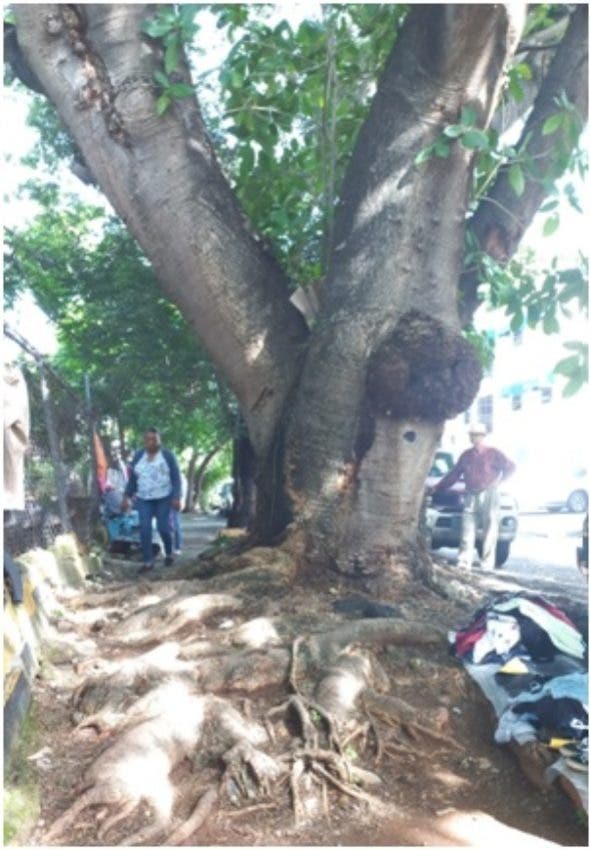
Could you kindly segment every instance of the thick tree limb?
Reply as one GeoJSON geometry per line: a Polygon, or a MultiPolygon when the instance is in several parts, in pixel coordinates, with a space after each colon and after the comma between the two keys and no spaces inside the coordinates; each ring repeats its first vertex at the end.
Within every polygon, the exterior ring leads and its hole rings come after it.
{"type": "Polygon", "coordinates": [[[26,62],[52,100],[102,190],[138,240],[152,264],[168,296],[176,302],[236,394],[257,451],[264,452],[285,399],[299,369],[299,347],[308,335],[303,320],[288,300],[287,280],[273,257],[250,230],[234,194],[221,171],[206,132],[196,97],[175,101],[161,118],[155,114],[157,91],[152,74],[162,66],[159,43],[141,35],[141,25],[154,7],[128,4],[46,5],[16,4],[15,9],[19,45],[26,62]]]}
{"type": "MultiPolygon", "coordinates": [[[[564,92],[570,102],[576,106],[584,124],[588,114],[588,45],[587,38],[588,6],[581,3],[571,17],[569,25],[537,97],[532,111],[523,130],[517,149],[521,152],[527,139],[526,154],[534,158],[540,171],[540,177],[526,180],[525,190],[519,198],[508,181],[508,169],[503,169],[488,196],[483,198],[470,224],[471,229],[477,239],[481,249],[500,262],[506,262],[513,256],[526,230],[551,188],[556,177],[554,156],[555,134],[543,135],[542,128],[547,118],[559,110],[554,99],[564,92]]],[[[469,323],[480,302],[477,291],[480,281],[476,271],[463,273],[460,283],[462,321],[464,325],[469,323]]],[[[573,139],[569,146],[575,147],[573,139]]]]}

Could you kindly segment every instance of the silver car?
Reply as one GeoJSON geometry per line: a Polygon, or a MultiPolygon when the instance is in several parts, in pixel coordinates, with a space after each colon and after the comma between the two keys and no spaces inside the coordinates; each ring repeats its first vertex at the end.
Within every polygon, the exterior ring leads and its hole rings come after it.
{"type": "MultiPolygon", "coordinates": [[[[463,482],[457,482],[452,488],[435,494],[426,501],[426,526],[431,548],[436,549],[445,547],[456,548],[460,547],[464,491],[465,489],[463,482]]],[[[500,490],[500,520],[498,538],[496,549],[496,568],[500,567],[508,560],[511,544],[517,534],[518,524],[517,503],[513,495],[506,491],[500,490]]],[[[453,468],[455,461],[450,452],[439,450],[436,454],[426,484],[432,487],[453,468]]],[[[480,555],[483,535],[482,529],[478,528],[476,538],[476,547],[480,555]]]]}

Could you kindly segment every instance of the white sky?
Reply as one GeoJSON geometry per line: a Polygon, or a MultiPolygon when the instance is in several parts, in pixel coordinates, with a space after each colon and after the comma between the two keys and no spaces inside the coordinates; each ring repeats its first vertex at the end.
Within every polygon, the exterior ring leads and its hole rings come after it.
{"type": "MultiPolygon", "coordinates": [[[[23,226],[35,212],[37,206],[29,200],[16,198],[18,187],[33,174],[32,170],[20,164],[19,159],[32,148],[36,138],[36,131],[26,125],[27,98],[15,90],[8,88],[3,90],[2,112],[3,140],[2,182],[4,197],[4,222],[9,226],[23,226]]],[[[538,215],[529,229],[522,243],[533,248],[541,264],[548,263],[556,256],[561,267],[577,264],[578,253],[587,245],[585,215],[578,214],[562,196],[559,208],[561,225],[553,236],[546,237],[541,234],[546,215],[538,215]]],[[[40,350],[48,354],[54,353],[57,346],[54,332],[44,315],[36,306],[31,296],[25,296],[20,302],[17,309],[6,315],[6,319],[25,336],[34,340],[40,350]]],[[[199,20],[201,27],[201,43],[208,45],[206,53],[193,55],[194,68],[201,73],[220,64],[228,48],[215,27],[213,15],[200,13],[199,20]]],[[[268,22],[272,26],[286,17],[294,28],[305,18],[316,17],[320,14],[321,4],[312,2],[276,3],[268,22]]],[[[59,183],[64,191],[75,193],[90,203],[108,206],[104,196],[91,187],[84,186],[65,166],[60,170],[59,183]]],[[[587,334],[587,319],[579,315],[576,320],[563,328],[563,338],[585,338],[587,334]]],[[[495,325],[503,321],[498,315],[492,316],[482,311],[478,320],[479,326],[495,325]]],[[[576,185],[584,211],[588,210],[588,187],[582,187],[577,180],[576,185]]],[[[5,339],[5,356],[12,357],[15,346],[5,339]]],[[[572,182],[570,176],[563,182],[572,182]]]]}

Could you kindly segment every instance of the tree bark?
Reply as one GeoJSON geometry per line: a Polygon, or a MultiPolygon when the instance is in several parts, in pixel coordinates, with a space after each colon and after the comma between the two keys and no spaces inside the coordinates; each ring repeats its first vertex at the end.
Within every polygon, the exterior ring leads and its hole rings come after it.
{"type": "Polygon", "coordinates": [[[288,429],[286,469],[288,489],[298,527],[302,528],[308,554],[348,572],[366,574],[385,569],[396,551],[415,540],[424,481],[445,420],[468,407],[478,388],[481,373],[477,358],[461,337],[456,294],[462,263],[464,230],[473,152],[455,144],[447,160],[434,157],[423,166],[413,165],[416,154],[436,138],[445,125],[456,122],[462,105],[475,106],[480,128],[488,124],[501,90],[503,70],[516,47],[523,22],[523,10],[511,17],[504,6],[447,5],[413,7],[382,77],[367,120],[360,132],[343,187],[335,224],[334,252],[322,295],[318,329],[313,335],[288,429]]]}
{"type": "Polygon", "coordinates": [[[126,4],[42,5],[16,4],[17,39],[27,63],[58,110],[96,180],[149,258],[167,295],[176,302],[238,398],[253,443],[259,453],[267,449],[288,392],[299,370],[300,347],[308,334],[303,319],[288,300],[287,281],[278,264],[257,235],[252,232],[217,161],[204,127],[196,96],[175,101],[164,116],[156,116],[157,91],[152,74],[162,66],[162,51],[157,42],[141,34],[141,26],[155,7],[126,4]]]}
{"type": "Polygon", "coordinates": [[[257,490],[256,486],[257,460],[253,446],[245,427],[245,424],[241,418],[238,422],[238,434],[233,443],[232,475],[233,481],[232,495],[233,503],[228,516],[228,528],[246,528],[250,527],[256,512],[256,500],[257,490]]]}

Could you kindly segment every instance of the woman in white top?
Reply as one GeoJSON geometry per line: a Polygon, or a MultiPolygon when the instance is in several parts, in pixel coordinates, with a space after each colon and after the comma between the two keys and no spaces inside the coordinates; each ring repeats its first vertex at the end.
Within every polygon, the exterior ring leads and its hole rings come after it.
{"type": "Polygon", "coordinates": [[[169,566],[173,564],[172,549],[172,537],[170,531],[170,509],[179,510],[181,485],[178,464],[173,453],[161,445],[161,438],[157,429],[151,428],[144,434],[144,449],[138,450],[134,455],[122,505],[123,511],[128,509],[131,497],[135,495],[140,524],[140,537],[144,564],[138,573],[144,573],[154,569],[152,542],[152,518],[156,518],[157,528],[165,548],[165,565],[169,566]]]}

